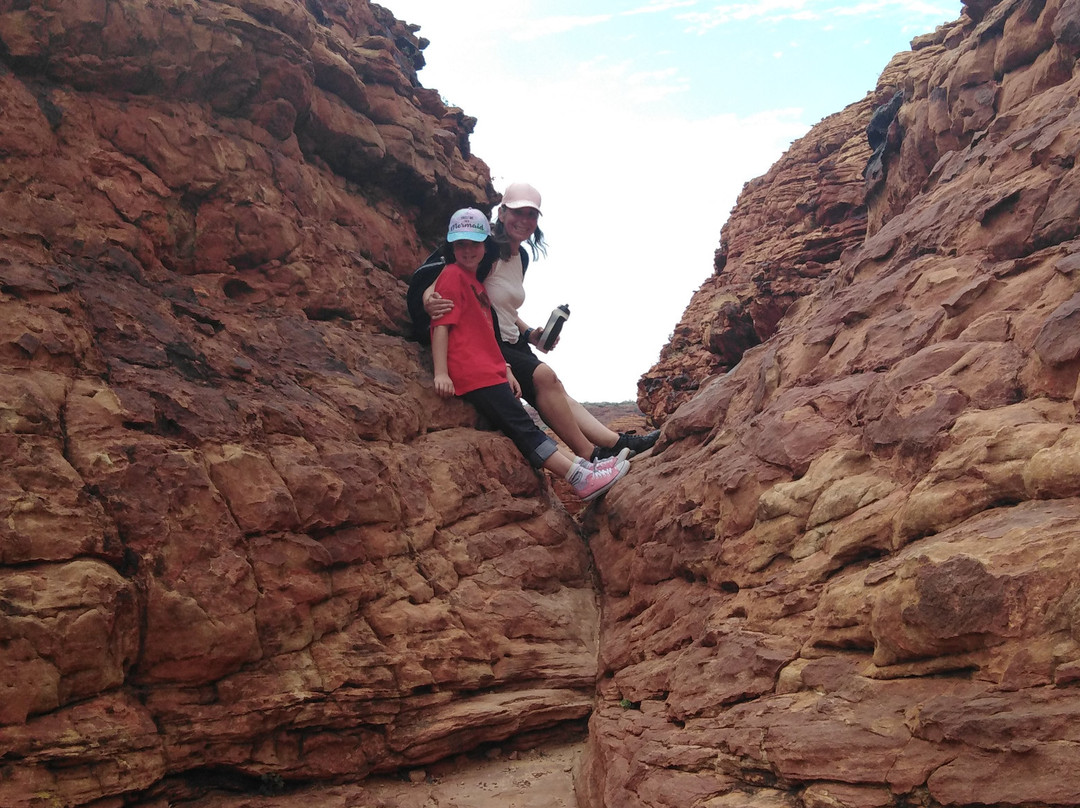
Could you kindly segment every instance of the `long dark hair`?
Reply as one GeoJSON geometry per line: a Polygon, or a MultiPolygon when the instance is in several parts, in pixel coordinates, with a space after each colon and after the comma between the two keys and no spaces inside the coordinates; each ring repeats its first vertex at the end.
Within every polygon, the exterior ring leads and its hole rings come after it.
{"type": "MultiPolygon", "coordinates": [[[[500,216],[496,221],[492,230],[492,237],[499,250],[499,259],[505,261],[511,259],[511,245],[505,231],[505,226],[500,216]]],[[[533,234],[527,241],[533,260],[537,260],[542,255],[546,256],[547,243],[541,229],[537,226],[533,234]]]]}

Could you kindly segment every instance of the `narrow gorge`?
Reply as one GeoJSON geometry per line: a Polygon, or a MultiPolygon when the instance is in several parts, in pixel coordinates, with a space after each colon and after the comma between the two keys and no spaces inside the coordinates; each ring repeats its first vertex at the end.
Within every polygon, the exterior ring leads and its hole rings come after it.
{"type": "Polygon", "coordinates": [[[639,407],[662,428],[660,443],[600,502],[574,516],[501,434],[479,430],[471,407],[435,396],[428,352],[409,339],[404,280],[440,237],[449,210],[497,202],[489,171],[468,141],[476,121],[420,83],[424,43],[415,28],[365,0],[0,0],[0,804],[6,808],[270,808],[386,806],[364,789],[369,777],[407,774],[491,746],[526,750],[551,739],[588,738],[574,784],[581,808],[846,808],[1080,805],[1080,386],[1080,71],[1080,0],[971,0],[958,21],[917,38],[885,68],[873,93],[819,123],[763,176],[748,182],[720,236],[715,265],[639,389],[639,407]]]}

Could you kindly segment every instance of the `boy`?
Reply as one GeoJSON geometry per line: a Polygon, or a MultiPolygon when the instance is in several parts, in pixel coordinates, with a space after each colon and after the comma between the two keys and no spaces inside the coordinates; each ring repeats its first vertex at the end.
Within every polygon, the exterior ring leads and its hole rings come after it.
{"type": "Polygon", "coordinates": [[[491,234],[489,221],[479,210],[468,208],[457,211],[450,220],[445,250],[446,264],[434,286],[442,297],[453,300],[454,308],[430,326],[436,390],[442,398],[459,395],[472,404],[510,438],[534,467],[547,469],[564,477],[583,501],[590,501],[604,492],[627,472],[630,463],[615,457],[593,464],[562,449],[536,425],[520,403],[520,388],[504,359],[495,336],[490,303],[482,285],[476,278],[477,268],[485,253],[485,243],[491,234]]]}

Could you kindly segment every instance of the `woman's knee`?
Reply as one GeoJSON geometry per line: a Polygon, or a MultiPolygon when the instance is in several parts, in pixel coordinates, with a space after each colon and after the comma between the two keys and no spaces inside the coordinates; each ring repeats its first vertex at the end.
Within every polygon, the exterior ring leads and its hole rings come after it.
{"type": "Polygon", "coordinates": [[[552,368],[545,364],[540,364],[536,369],[533,375],[533,382],[535,387],[539,390],[554,390],[563,391],[561,382],[552,368]]]}

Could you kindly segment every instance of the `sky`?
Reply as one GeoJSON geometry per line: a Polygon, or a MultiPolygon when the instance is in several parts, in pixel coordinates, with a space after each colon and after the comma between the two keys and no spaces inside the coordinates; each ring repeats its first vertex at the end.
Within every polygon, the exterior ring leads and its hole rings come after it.
{"type": "Polygon", "coordinates": [[[549,244],[548,254],[529,266],[522,317],[530,325],[543,326],[554,306],[568,303],[571,313],[558,346],[545,357],[574,399],[587,402],[636,400],[638,378],[654,365],[694,293],[711,274],[722,227],[746,182],[765,173],[789,146],[823,118],[864,97],[894,54],[910,49],[911,39],[961,16],[961,0],[750,0],[718,3],[713,0],[476,0],[467,4],[436,0],[379,0],[400,19],[420,26],[419,35],[430,40],[419,82],[479,121],[470,140],[473,153],[489,165],[497,192],[516,181],[532,183],[543,194],[540,225],[549,244]]]}

